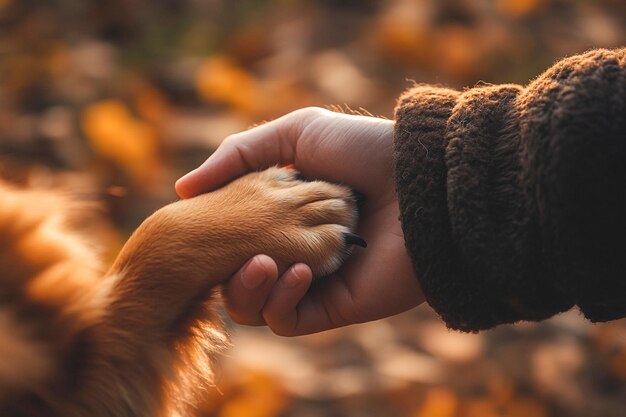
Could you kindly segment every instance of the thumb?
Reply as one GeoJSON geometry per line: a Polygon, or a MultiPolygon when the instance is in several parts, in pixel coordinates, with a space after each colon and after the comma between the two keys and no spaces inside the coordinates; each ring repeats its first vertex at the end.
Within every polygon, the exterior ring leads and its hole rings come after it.
{"type": "Polygon", "coordinates": [[[304,128],[313,117],[324,111],[323,109],[305,108],[288,114],[278,119],[239,133],[227,137],[214,153],[200,166],[179,179],[176,183],[176,191],[181,198],[188,198],[218,188],[231,180],[248,172],[265,168],[278,164],[289,164],[295,162],[297,142],[301,135],[304,128]]]}

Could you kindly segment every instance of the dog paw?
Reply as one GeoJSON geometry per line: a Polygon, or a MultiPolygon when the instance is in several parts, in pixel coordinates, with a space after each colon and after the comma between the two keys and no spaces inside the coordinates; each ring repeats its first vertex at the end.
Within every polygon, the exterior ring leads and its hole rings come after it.
{"type": "Polygon", "coordinates": [[[260,217],[255,219],[256,227],[263,228],[264,232],[257,235],[258,253],[266,253],[275,259],[282,268],[297,262],[304,262],[310,266],[315,277],[327,275],[335,271],[349,253],[353,245],[366,246],[365,241],[353,232],[357,222],[357,210],[354,196],[350,188],[321,181],[303,181],[298,178],[298,172],[292,169],[282,168],[270,168],[265,171],[249,174],[228,186],[248,197],[250,203],[257,207],[260,217]]]}
{"type": "Polygon", "coordinates": [[[133,235],[116,261],[113,270],[139,268],[143,275],[186,277],[191,283],[209,276],[212,282],[226,279],[254,255],[265,254],[273,258],[281,270],[300,261],[310,266],[315,277],[327,275],[337,270],[354,244],[365,246],[365,242],[353,233],[357,220],[357,209],[352,191],[346,187],[319,181],[304,182],[298,178],[298,172],[292,169],[271,168],[264,171],[251,173],[233,181],[222,188],[206,194],[171,204],[159,210],[142,224],[133,235]]]}

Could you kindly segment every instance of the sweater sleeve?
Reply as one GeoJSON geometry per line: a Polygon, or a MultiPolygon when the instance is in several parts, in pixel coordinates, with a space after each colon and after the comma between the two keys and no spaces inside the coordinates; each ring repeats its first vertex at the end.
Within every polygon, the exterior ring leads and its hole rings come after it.
{"type": "Polygon", "coordinates": [[[540,320],[577,306],[590,321],[604,321],[626,317],[626,49],[593,51],[561,61],[525,87],[514,85],[480,86],[461,92],[437,87],[416,85],[401,95],[396,110],[395,141],[396,184],[406,245],[426,299],[451,329],[475,331],[521,320],[540,320]]]}

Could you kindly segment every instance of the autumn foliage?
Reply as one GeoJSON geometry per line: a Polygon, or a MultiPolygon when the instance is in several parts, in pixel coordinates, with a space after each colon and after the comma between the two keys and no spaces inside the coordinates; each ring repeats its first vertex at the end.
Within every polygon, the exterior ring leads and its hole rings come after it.
{"type": "MultiPolygon", "coordinates": [[[[102,201],[105,220],[94,225],[94,239],[100,238],[112,253],[134,227],[153,209],[175,199],[173,180],[205,159],[227,135],[304,106],[337,105],[391,118],[396,96],[414,80],[463,88],[477,83],[526,82],[560,57],[593,48],[626,45],[626,4],[620,0],[577,1],[555,0],[391,0],[386,2],[346,0],[91,1],[0,0],[0,174],[17,182],[63,187],[102,201]]],[[[278,338],[265,330],[232,326],[233,345],[217,372],[216,388],[209,391],[199,415],[222,417],[334,416],[461,417],[621,417],[626,415],[626,329],[624,320],[593,326],[573,311],[539,324],[519,324],[477,334],[450,333],[426,306],[387,320],[295,339],[278,338]]]]}

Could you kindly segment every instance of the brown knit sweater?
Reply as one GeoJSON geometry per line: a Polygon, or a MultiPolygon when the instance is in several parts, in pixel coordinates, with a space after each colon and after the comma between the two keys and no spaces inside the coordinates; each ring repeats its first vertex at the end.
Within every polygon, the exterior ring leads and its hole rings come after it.
{"type": "Polygon", "coordinates": [[[562,60],[525,87],[514,85],[480,86],[461,92],[430,86],[416,85],[401,96],[396,111],[395,149],[397,189],[406,244],[427,301],[441,316],[450,328],[474,331],[520,320],[540,320],[577,306],[590,321],[606,321],[626,316],[626,48],[614,50],[597,50],[562,60]]]}

